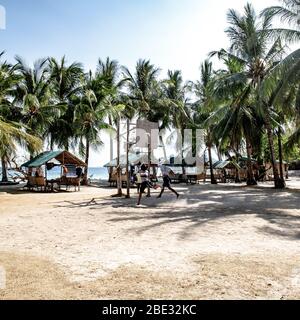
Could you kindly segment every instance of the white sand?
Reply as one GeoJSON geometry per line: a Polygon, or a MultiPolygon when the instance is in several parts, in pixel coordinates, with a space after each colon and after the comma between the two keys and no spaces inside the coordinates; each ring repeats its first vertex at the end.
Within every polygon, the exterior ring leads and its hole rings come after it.
{"type": "MultiPolygon", "coordinates": [[[[197,257],[207,254],[219,254],[243,256],[251,256],[258,261],[264,261],[270,256],[283,259],[292,257],[299,260],[299,270],[294,269],[291,279],[297,277],[300,269],[300,190],[275,191],[269,187],[249,188],[232,185],[209,186],[211,185],[175,186],[182,195],[178,201],[173,194],[167,192],[162,199],[157,200],[155,196],[149,199],[143,198],[141,207],[136,207],[136,195],[133,189],[133,200],[109,198],[116,190],[96,188],[83,188],[80,193],[63,193],[57,194],[5,192],[0,193],[0,251],[27,254],[46,258],[60,265],[72,281],[89,281],[105,275],[123,266],[144,266],[150,270],[184,274],[195,271],[199,263],[197,257]],[[95,202],[90,202],[95,197],[95,202]]],[[[300,187],[299,181],[293,181],[290,185],[294,188],[300,187]]]]}

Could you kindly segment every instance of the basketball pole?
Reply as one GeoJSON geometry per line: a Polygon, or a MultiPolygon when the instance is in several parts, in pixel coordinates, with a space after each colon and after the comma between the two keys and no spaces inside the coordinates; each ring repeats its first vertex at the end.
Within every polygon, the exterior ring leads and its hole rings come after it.
{"type": "Polygon", "coordinates": [[[127,119],[127,129],[126,146],[126,168],[127,186],[127,193],[126,198],[130,199],[130,180],[129,163],[129,147],[130,129],[130,121],[128,117],[127,119]]]}
{"type": "Polygon", "coordinates": [[[121,170],[120,155],[120,116],[119,114],[117,121],[117,194],[112,196],[113,197],[121,197],[123,196],[122,189],[121,170]]]}
{"type": "MultiPolygon", "coordinates": [[[[148,145],[148,162],[149,176],[149,180],[151,183],[151,136],[149,136],[150,142],[148,145]]],[[[148,190],[147,197],[151,197],[151,194],[150,187],[149,185],[148,190]]]]}

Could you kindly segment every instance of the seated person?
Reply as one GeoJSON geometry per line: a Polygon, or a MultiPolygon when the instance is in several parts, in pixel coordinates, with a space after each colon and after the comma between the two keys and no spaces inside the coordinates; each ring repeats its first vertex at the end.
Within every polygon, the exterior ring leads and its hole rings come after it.
{"type": "Polygon", "coordinates": [[[77,167],[76,170],[76,174],[78,178],[81,178],[82,176],[83,171],[81,167],[77,167]]]}
{"type": "Polygon", "coordinates": [[[44,177],[43,171],[42,168],[37,168],[35,173],[35,177],[44,177]]]}
{"type": "Polygon", "coordinates": [[[64,165],[62,166],[63,170],[63,175],[65,178],[68,172],[68,170],[66,166],[64,165]]]}

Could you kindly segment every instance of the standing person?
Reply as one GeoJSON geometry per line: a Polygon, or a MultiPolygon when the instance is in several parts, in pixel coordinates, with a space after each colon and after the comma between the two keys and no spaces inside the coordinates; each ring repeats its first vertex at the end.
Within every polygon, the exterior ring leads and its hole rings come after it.
{"type": "Polygon", "coordinates": [[[158,198],[161,198],[165,190],[165,188],[167,188],[177,196],[177,200],[178,199],[180,195],[171,187],[171,183],[170,174],[174,172],[170,169],[170,168],[166,166],[161,163],[160,165],[159,163],[159,168],[160,168],[163,179],[163,184],[161,192],[158,198]]]}
{"type": "Polygon", "coordinates": [[[138,195],[140,193],[140,189],[142,181],[140,174],[141,171],[140,166],[142,164],[139,164],[136,169],[135,172],[134,177],[134,181],[137,187],[137,191],[138,195]]]}
{"type": "Polygon", "coordinates": [[[142,195],[149,186],[150,188],[149,172],[146,165],[144,164],[143,164],[139,173],[141,180],[141,182],[139,192],[139,196],[137,205],[140,205],[141,200],[142,196],[142,195]]]}
{"type": "Polygon", "coordinates": [[[140,170],[136,175],[137,192],[139,195],[140,191],[142,180],[140,170]]]}

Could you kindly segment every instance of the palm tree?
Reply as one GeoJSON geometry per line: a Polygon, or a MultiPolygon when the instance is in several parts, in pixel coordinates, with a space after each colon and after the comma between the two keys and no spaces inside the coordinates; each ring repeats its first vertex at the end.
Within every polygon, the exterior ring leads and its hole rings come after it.
{"type": "MultiPolygon", "coordinates": [[[[289,102],[292,96],[294,100],[296,128],[295,132],[291,136],[286,145],[286,150],[292,149],[294,145],[300,141],[300,130],[299,126],[300,120],[299,113],[297,109],[297,103],[299,106],[300,92],[300,50],[298,49],[293,52],[282,61],[279,65],[275,67],[270,79],[273,84],[273,92],[270,94],[271,98],[271,102],[278,105],[278,100],[283,105],[282,97],[287,97],[286,92],[289,91],[289,102]],[[275,84],[279,80],[279,85],[275,84]]],[[[294,43],[300,40],[300,2],[297,0],[281,0],[283,6],[274,6],[264,9],[261,14],[263,16],[272,17],[270,19],[279,18],[284,27],[280,28],[271,29],[270,33],[274,38],[279,36],[288,43],[294,43]]],[[[266,87],[270,86],[269,82],[268,80],[266,87]]],[[[268,88],[268,92],[272,91],[268,88]]]]}
{"type": "MultiPolygon", "coordinates": [[[[139,60],[136,66],[134,75],[130,72],[128,68],[123,67],[123,76],[126,82],[128,91],[127,96],[127,100],[131,101],[126,105],[130,105],[131,110],[134,110],[134,114],[139,118],[147,119],[149,121],[153,122],[157,122],[160,120],[157,116],[157,110],[159,110],[159,100],[158,96],[159,88],[159,82],[157,78],[159,71],[159,69],[152,65],[149,60],[139,60]]],[[[150,153],[150,147],[148,147],[148,159],[150,164],[151,160],[150,153]]],[[[148,196],[150,196],[150,189],[148,189],[148,196]]],[[[150,146],[150,141],[148,141],[148,146],[150,146]]]]}
{"type": "MultiPolygon", "coordinates": [[[[118,62],[107,57],[105,61],[99,59],[96,74],[96,82],[98,85],[98,89],[94,90],[98,99],[103,100],[103,105],[106,111],[106,115],[110,129],[116,127],[117,153],[117,190],[118,188],[117,196],[122,196],[122,183],[121,178],[120,155],[120,124],[123,112],[125,107],[122,95],[121,90],[127,79],[120,76],[120,67],[118,62]]],[[[110,134],[110,156],[112,161],[113,155],[113,141],[112,134],[110,134]]]]}
{"type": "Polygon", "coordinates": [[[82,64],[75,62],[69,65],[68,66],[65,56],[59,61],[53,58],[49,58],[50,77],[51,85],[51,91],[53,99],[53,104],[62,112],[59,118],[49,126],[48,134],[50,138],[50,146],[52,150],[55,144],[60,148],[69,149],[73,141],[74,133],[74,127],[75,107],[78,102],[78,96],[81,92],[84,75],[82,64]]]}
{"type": "MultiPolygon", "coordinates": [[[[20,80],[16,87],[14,98],[14,103],[19,106],[23,113],[22,121],[33,133],[41,138],[45,138],[47,132],[49,127],[60,114],[59,109],[52,105],[51,104],[51,97],[49,73],[48,59],[41,59],[35,62],[33,68],[30,68],[22,58],[17,56],[16,58],[17,62],[16,66],[18,74],[20,74],[20,80]]],[[[29,150],[31,155],[33,155],[33,150],[29,150]]]]}
{"type": "Polygon", "coordinates": [[[206,128],[206,144],[208,151],[210,167],[211,184],[217,184],[214,174],[213,167],[212,151],[213,143],[213,138],[212,133],[213,129],[213,125],[209,123],[210,122],[205,122],[209,116],[216,106],[213,101],[212,96],[213,98],[213,71],[212,64],[209,60],[205,60],[205,61],[201,66],[201,80],[194,84],[194,90],[199,100],[195,103],[196,111],[195,118],[195,122],[201,125],[206,124],[210,124],[205,126],[206,128]]]}
{"type": "MultiPolygon", "coordinates": [[[[184,130],[194,128],[191,113],[191,107],[188,99],[187,98],[188,85],[184,84],[182,75],[181,71],[177,70],[173,71],[169,70],[167,79],[163,81],[161,85],[162,89],[161,97],[159,98],[157,103],[160,107],[156,114],[156,118],[160,120],[161,124],[160,126],[160,130],[170,129],[169,130],[175,129],[180,131],[180,137],[176,137],[181,142],[184,135],[184,130]]],[[[180,147],[183,174],[185,175],[185,162],[183,161],[185,152],[189,151],[193,152],[193,147],[187,149],[180,147]]],[[[161,142],[164,146],[163,142],[163,138],[161,136],[161,142]]],[[[173,136],[172,132],[170,138],[172,138],[173,136]]]]}
{"type": "Polygon", "coordinates": [[[86,166],[84,174],[83,184],[87,185],[88,177],[88,171],[90,151],[91,146],[96,149],[103,144],[100,138],[100,130],[106,127],[101,114],[98,109],[99,107],[97,99],[92,89],[84,88],[83,96],[78,103],[75,108],[74,119],[74,126],[76,129],[74,136],[79,139],[79,151],[80,155],[85,156],[85,160],[86,166]]]}
{"type": "Polygon", "coordinates": [[[281,0],[282,6],[272,6],[265,9],[261,12],[261,16],[269,17],[274,18],[279,18],[284,25],[283,27],[279,28],[269,28],[269,35],[273,36],[275,39],[279,36],[287,42],[290,43],[297,43],[300,39],[300,4],[299,0],[281,0]]]}
{"type": "Polygon", "coordinates": [[[142,60],[138,60],[136,67],[135,73],[136,74],[132,75],[128,68],[123,67],[124,77],[127,81],[127,86],[129,91],[128,95],[131,100],[134,107],[138,116],[148,119],[150,121],[154,121],[156,117],[156,111],[159,107],[157,105],[157,92],[159,85],[157,78],[159,71],[160,70],[150,63],[150,61],[142,60]]]}
{"type": "Polygon", "coordinates": [[[18,145],[23,146],[31,150],[35,150],[37,151],[41,149],[42,145],[42,141],[38,138],[30,134],[26,133],[25,128],[18,123],[6,120],[0,116],[0,153],[2,169],[2,182],[8,182],[7,171],[7,164],[12,156],[16,153],[18,145]]]}
{"type": "MultiPolygon", "coordinates": [[[[242,66],[242,71],[228,75],[225,80],[228,84],[228,91],[231,85],[235,86],[240,83],[244,88],[241,92],[239,104],[242,103],[244,109],[250,106],[257,110],[261,105],[258,101],[262,100],[260,96],[262,85],[269,74],[273,72],[274,68],[284,53],[284,49],[279,38],[277,39],[269,46],[269,31],[271,27],[271,16],[263,16],[259,20],[251,4],[246,4],[244,15],[240,16],[236,11],[231,9],[228,14],[228,21],[230,25],[226,32],[231,42],[231,46],[229,52],[223,49],[218,52],[213,52],[212,55],[216,54],[221,58],[230,58],[234,60],[242,66]]],[[[263,116],[265,120],[265,126],[267,133],[271,156],[275,183],[275,188],[283,188],[284,186],[279,176],[276,163],[270,106],[267,102],[263,106],[259,111],[263,116]]]]}
{"type": "MultiPolygon", "coordinates": [[[[12,102],[15,95],[16,86],[20,80],[20,76],[16,72],[16,67],[10,64],[5,61],[3,63],[0,59],[0,114],[1,115],[9,120],[12,120],[18,116],[20,119],[20,114],[19,109],[12,102]]],[[[5,52],[4,51],[0,53],[0,58],[2,58],[5,52]]]]}
{"type": "MultiPolygon", "coordinates": [[[[249,98],[249,93],[252,85],[247,83],[247,78],[241,77],[238,82],[234,77],[232,82],[232,77],[242,74],[245,70],[245,66],[233,57],[228,57],[222,56],[222,60],[227,68],[227,70],[219,70],[216,75],[213,82],[213,93],[214,103],[220,106],[210,115],[206,121],[208,125],[213,124],[212,135],[215,141],[219,143],[219,148],[229,156],[231,157],[228,151],[234,151],[237,163],[239,161],[241,149],[245,148],[247,155],[247,185],[256,185],[257,183],[254,178],[253,169],[252,156],[255,150],[258,154],[259,147],[261,143],[262,129],[263,123],[261,118],[256,111],[255,105],[251,104],[249,98]]],[[[239,172],[237,172],[236,181],[240,182],[239,172]]]]}
{"type": "Polygon", "coordinates": [[[99,65],[95,76],[90,72],[85,79],[85,83],[83,86],[83,92],[79,102],[75,108],[75,119],[74,126],[76,129],[75,135],[79,137],[79,146],[80,154],[85,155],[86,163],[86,167],[84,175],[84,183],[87,183],[90,147],[96,148],[102,144],[100,133],[102,129],[112,129],[112,127],[107,120],[111,117],[115,117],[120,108],[118,105],[110,105],[111,100],[116,92],[115,83],[114,72],[112,66],[115,62],[110,63],[108,59],[105,67],[99,59],[99,65]]]}
{"type": "MultiPolygon", "coordinates": [[[[16,126],[15,123],[9,122],[7,121],[12,121],[16,114],[21,115],[17,111],[12,103],[12,98],[14,94],[16,86],[20,78],[16,73],[16,67],[11,65],[5,61],[3,63],[1,60],[0,67],[0,152],[2,171],[2,182],[8,182],[7,171],[7,163],[13,153],[16,149],[16,138],[20,138],[24,131],[20,131],[16,126]]],[[[4,52],[0,52],[0,58],[3,58],[4,52]]]]}
{"type": "MultiPolygon", "coordinates": [[[[111,109],[112,113],[108,112],[108,118],[109,124],[112,128],[116,122],[115,116],[119,117],[114,112],[114,105],[119,103],[113,103],[113,100],[117,100],[114,98],[118,97],[120,90],[125,83],[126,79],[120,79],[120,66],[117,60],[111,60],[108,56],[105,61],[99,59],[96,74],[96,81],[98,85],[98,89],[95,92],[98,100],[106,99],[107,103],[107,108],[111,109]]],[[[110,160],[113,161],[113,138],[110,134],[110,160]]]]}

